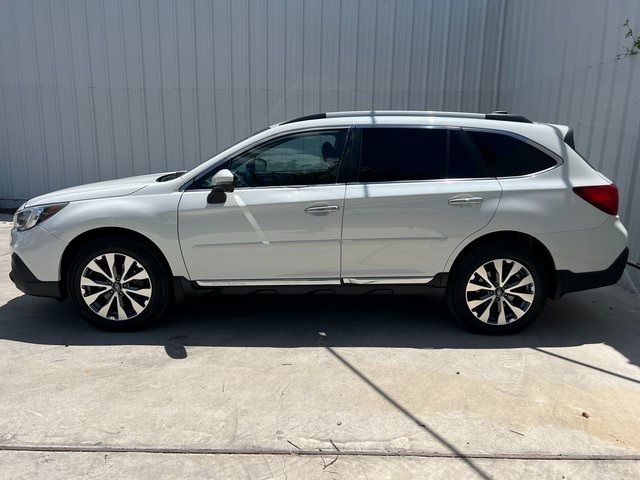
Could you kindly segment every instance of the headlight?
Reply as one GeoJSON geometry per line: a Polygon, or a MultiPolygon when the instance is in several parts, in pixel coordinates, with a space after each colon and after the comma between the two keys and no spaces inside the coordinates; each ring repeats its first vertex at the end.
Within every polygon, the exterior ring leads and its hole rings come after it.
{"type": "Polygon", "coordinates": [[[55,204],[40,206],[19,209],[15,214],[13,225],[16,230],[21,231],[30,229],[54,215],[67,205],[69,203],[58,203],[60,204],[55,204]]]}

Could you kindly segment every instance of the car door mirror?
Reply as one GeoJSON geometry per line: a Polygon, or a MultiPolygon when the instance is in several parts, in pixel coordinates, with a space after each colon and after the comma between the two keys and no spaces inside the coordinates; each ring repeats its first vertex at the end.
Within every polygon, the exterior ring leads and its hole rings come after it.
{"type": "Polygon", "coordinates": [[[207,198],[207,202],[210,204],[221,203],[225,203],[227,197],[226,192],[234,192],[234,176],[232,172],[226,168],[217,172],[213,177],[211,182],[212,184],[212,189],[207,198]]]}

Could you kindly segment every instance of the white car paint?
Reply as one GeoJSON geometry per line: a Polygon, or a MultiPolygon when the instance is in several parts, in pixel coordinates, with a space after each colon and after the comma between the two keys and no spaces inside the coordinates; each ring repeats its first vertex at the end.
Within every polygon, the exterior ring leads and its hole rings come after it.
{"type": "Polygon", "coordinates": [[[500,183],[494,179],[479,179],[475,180],[402,182],[353,184],[347,186],[342,238],[342,276],[346,278],[367,278],[402,277],[430,278],[443,271],[445,263],[455,247],[468,237],[487,225],[497,209],[501,193],[500,183]],[[451,205],[448,200],[465,197],[482,199],[481,203],[451,205]]]}
{"type": "Polygon", "coordinates": [[[304,279],[340,281],[340,241],[345,185],[337,184],[319,186],[260,188],[240,188],[229,194],[226,204],[207,204],[208,191],[188,191],[183,194],[179,209],[179,233],[183,255],[191,279],[202,281],[253,280],[299,280],[304,279]],[[338,209],[327,214],[308,214],[305,209],[320,205],[335,205],[338,209]]]}

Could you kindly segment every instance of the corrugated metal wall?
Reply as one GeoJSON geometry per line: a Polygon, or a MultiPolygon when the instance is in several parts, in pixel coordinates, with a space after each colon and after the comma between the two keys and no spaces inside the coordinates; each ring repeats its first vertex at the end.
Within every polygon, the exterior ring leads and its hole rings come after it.
{"type": "Polygon", "coordinates": [[[503,1],[323,0],[181,0],[0,0],[0,160],[0,199],[25,199],[46,191],[80,183],[144,173],[192,167],[231,143],[266,125],[304,114],[332,110],[386,108],[485,110],[493,107],[499,62],[503,1]]]}
{"type": "MultiPolygon", "coordinates": [[[[262,126],[303,114],[322,111],[377,108],[487,111],[506,108],[538,120],[574,125],[579,149],[621,186],[623,216],[635,240],[640,236],[639,174],[640,150],[640,82],[632,81],[639,58],[615,59],[624,42],[621,24],[628,16],[640,30],[640,5],[639,1],[563,0],[159,0],[0,0],[0,206],[9,206],[46,191],[87,182],[142,173],[191,167],[262,126]]],[[[640,242],[633,241],[633,259],[640,262],[640,242]]]]}
{"type": "Polygon", "coordinates": [[[635,27],[636,35],[640,33],[640,0],[605,1],[601,0],[537,0],[528,2],[508,1],[507,6],[501,74],[499,88],[499,103],[502,108],[525,115],[533,120],[571,125],[575,130],[576,147],[596,168],[615,181],[620,188],[621,216],[629,231],[632,262],[640,262],[640,56],[616,59],[616,55],[622,52],[624,46],[632,43],[624,38],[623,22],[628,18],[635,27]]]}

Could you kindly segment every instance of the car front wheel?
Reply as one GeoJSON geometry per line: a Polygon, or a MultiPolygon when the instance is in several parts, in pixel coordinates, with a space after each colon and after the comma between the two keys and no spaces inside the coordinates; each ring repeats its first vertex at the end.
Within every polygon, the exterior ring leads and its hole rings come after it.
{"type": "Polygon", "coordinates": [[[88,322],[100,328],[111,330],[130,330],[142,327],[161,316],[168,306],[171,297],[168,274],[162,263],[145,246],[128,239],[111,238],[94,241],[82,247],[72,262],[68,282],[69,295],[75,307],[88,322]]]}

